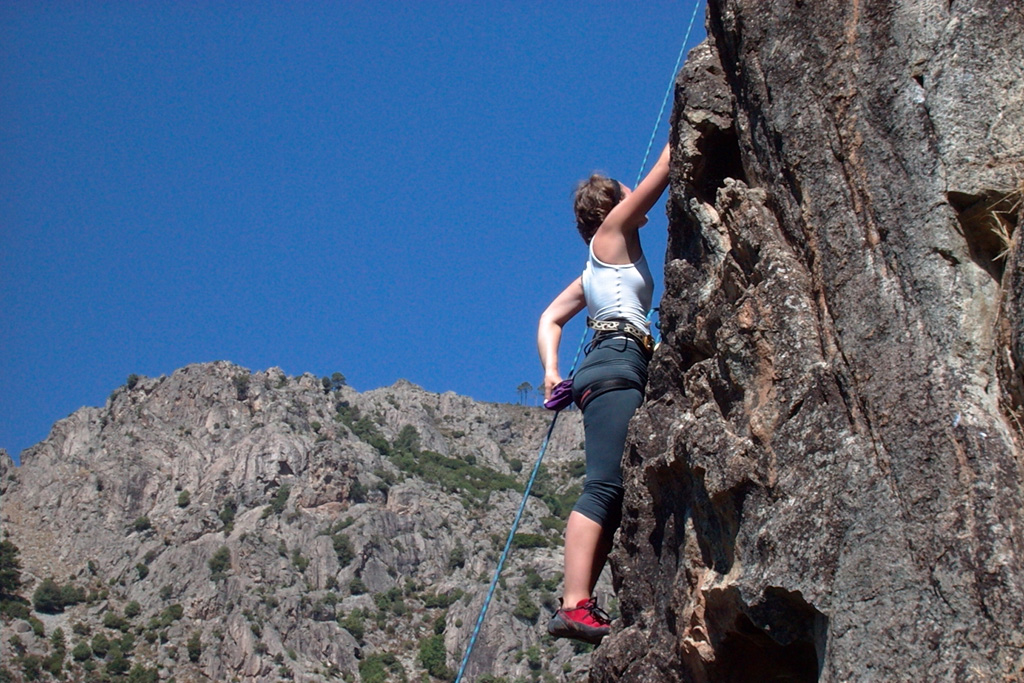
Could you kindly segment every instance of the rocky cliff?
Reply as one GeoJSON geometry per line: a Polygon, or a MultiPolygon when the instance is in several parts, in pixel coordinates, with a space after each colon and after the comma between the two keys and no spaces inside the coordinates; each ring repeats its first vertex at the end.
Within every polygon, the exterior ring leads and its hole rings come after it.
{"type": "Polygon", "coordinates": [[[694,50],[677,82],[672,138],[671,231],[662,314],[664,341],[653,362],[647,403],[635,420],[626,458],[628,486],[624,524],[613,563],[624,621],[599,649],[591,681],[827,681],[1024,680],[1024,525],[1022,247],[1015,231],[1021,220],[1024,154],[1024,8],[1003,0],[862,0],[844,3],[708,0],[708,41],[694,50]]]}
{"type": "MultiPolygon", "coordinates": [[[[56,672],[72,680],[281,681],[362,681],[445,680],[458,665],[551,415],[541,408],[475,402],[453,394],[434,395],[406,382],[361,394],[344,385],[343,378],[288,377],[278,369],[252,373],[227,362],[185,367],[166,378],[131,378],[100,408],[84,408],[56,424],[47,440],[23,453],[20,468],[0,454],[2,518],[5,541],[18,549],[23,601],[3,597],[2,680],[49,680],[56,672]]],[[[562,521],[582,482],[582,430],[578,413],[569,412],[559,421],[535,495],[530,499],[514,552],[474,654],[467,680],[579,680],[589,667],[589,649],[551,641],[539,626],[560,589],[562,521]]]]}

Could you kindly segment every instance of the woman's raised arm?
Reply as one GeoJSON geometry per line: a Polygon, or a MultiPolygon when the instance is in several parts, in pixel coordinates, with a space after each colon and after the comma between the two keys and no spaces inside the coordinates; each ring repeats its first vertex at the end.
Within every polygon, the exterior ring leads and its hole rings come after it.
{"type": "Polygon", "coordinates": [[[670,147],[666,144],[656,162],[647,175],[633,191],[622,199],[609,213],[595,234],[592,242],[595,256],[603,262],[613,264],[624,264],[633,262],[639,257],[640,251],[639,242],[636,233],[647,221],[647,213],[652,209],[664,192],[668,184],[670,147]]]}

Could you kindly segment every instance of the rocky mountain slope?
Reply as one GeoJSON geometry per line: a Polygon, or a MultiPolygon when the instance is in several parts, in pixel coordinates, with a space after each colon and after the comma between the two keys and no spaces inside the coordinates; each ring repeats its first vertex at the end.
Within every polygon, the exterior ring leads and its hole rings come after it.
{"type": "Polygon", "coordinates": [[[654,358],[647,402],[637,417],[627,457],[626,511],[614,565],[624,623],[597,651],[592,681],[1024,681],[1024,460],[1021,221],[1024,172],[1024,8],[1002,0],[864,0],[846,3],[708,0],[708,42],[693,51],[677,83],[672,139],[671,236],[661,312],[665,341],[654,358]]]}
{"type": "MultiPolygon", "coordinates": [[[[100,408],[84,408],[56,424],[47,440],[24,452],[20,468],[0,455],[4,547],[16,547],[26,604],[5,597],[2,636],[4,680],[70,680],[281,681],[392,681],[449,680],[460,660],[550,418],[542,408],[479,403],[450,393],[437,396],[405,382],[359,395],[341,378],[289,377],[276,369],[254,372],[223,362],[185,367],[166,378],[131,378],[100,408]]],[[[542,626],[560,588],[560,538],[565,515],[582,481],[582,431],[578,412],[562,415],[503,579],[468,671],[467,680],[579,681],[588,667],[590,649],[548,639],[542,626]]]]}

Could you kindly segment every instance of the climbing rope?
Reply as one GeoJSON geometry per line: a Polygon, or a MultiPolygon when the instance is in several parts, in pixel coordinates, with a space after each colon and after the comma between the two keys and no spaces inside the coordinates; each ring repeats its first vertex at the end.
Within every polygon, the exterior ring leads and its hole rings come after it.
{"type": "MultiPolygon", "coordinates": [[[[454,683],[461,683],[464,674],[497,586],[537,475],[561,411],[556,411],[552,419],[540,449],[524,491],[522,498],[490,584],[457,674],[454,683]]],[[[697,12],[702,3],[696,0],[686,33],[653,130],[634,186],[638,185],[641,179],[669,97],[687,44],[689,40],[697,12]]],[[[568,376],[572,378],[589,330],[585,328],[579,344],[568,376]]],[[[657,309],[652,309],[647,318],[649,323],[652,315],[657,309]]]]}
{"type": "Polygon", "coordinates": [[[661,328],[660,320],[652,324],[652,319],[657,312],[660,317],[660,310],[658,307],[654,307],[647,313],[646,320],[651,331],[655,344],[655,349],[660,342],[660,326],[661,328]]]}
{"type": "Polygon", "coordinates": [[[672,91],[676,76],[678,73],[682,57],[689,39],[697,12],[701,4],[700,0],[697,0],[694,4],[694,9],[691,15],[685,36],[678,55],[675,64],[669,84],[666,90],[656,122],[651,134],[634,186],[635,187],[640,183],[658,130],[660,126],[664,111],[669,97],[672,91]]]}
{"type": "MultiPolygon", "coordinates": [[[[454,683],[460,683],[493,596],[506,560],[509,554],[514,537],[520,523],[527,502],[559,415],[561,410],[555,412],[547,431],[523,494],[521,501],[484,601],[454,683]]],[[[568,377],[572,377],[586,338],[586,329],[578,347],[568,377]]]]}

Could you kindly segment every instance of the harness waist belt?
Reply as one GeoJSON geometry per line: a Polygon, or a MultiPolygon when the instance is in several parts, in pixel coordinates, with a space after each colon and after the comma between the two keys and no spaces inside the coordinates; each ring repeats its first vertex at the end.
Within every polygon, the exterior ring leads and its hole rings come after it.
{"type": "Polygon", "coordinates": [[[645,387],[635,380],[618,377],[614,377],[595,382],[584,391],[578,398],[576,402],[578,407],[583,411],[588,403],[595,398],[609,391],[627,389],[637,389],[643,396],[645,393],[645,387]]]}
{"type": "Polygon", "coordinates": [[[625,320],[597,320],[587,317],[587,326],[592,329],[600,335],[610,333],[622,333],[632,338],[638,342],[649,359],[652,355],[654,350],[654,339],[647,331],[625,320]]]}

